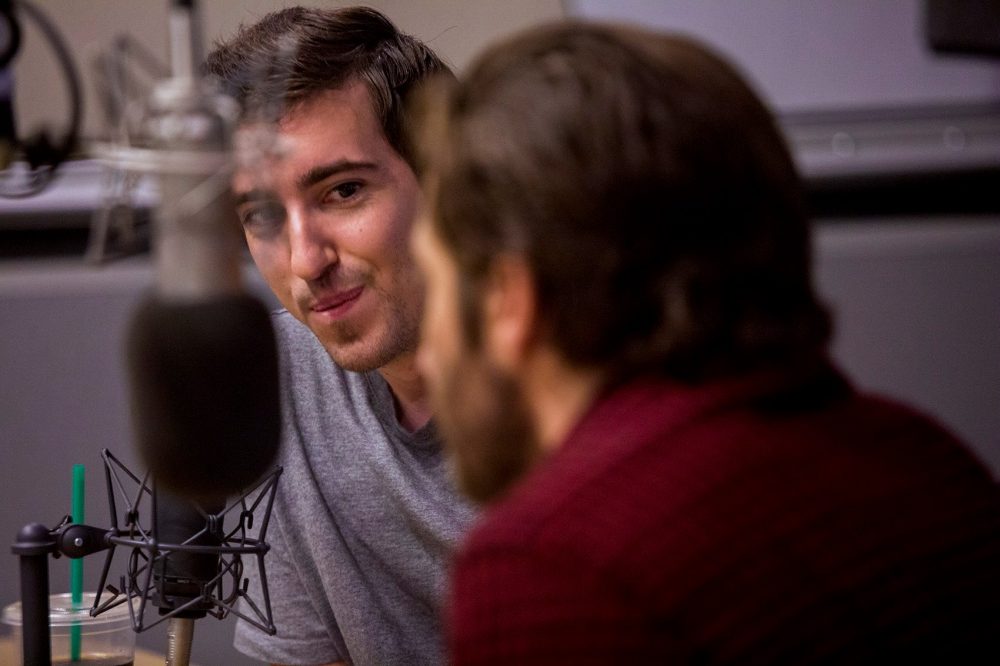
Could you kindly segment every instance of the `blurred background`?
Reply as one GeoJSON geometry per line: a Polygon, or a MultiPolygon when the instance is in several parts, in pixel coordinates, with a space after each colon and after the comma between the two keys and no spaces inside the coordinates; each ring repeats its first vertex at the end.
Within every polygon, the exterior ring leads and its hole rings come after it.
{"type": "MultiPolygon", "coordinates": [[[[684,0],[385,0],[367,3],[387,13],[400,28],[422,38],[460,72],[487,43],[529,25],[568,18],[601,18],[698,35],[736,63],[777,113],[807,185],[815,223],[816,285],[836,316],[835,357],[861,388],[895,396],[928,412],[963,437],[996,476],[1000,477],[1000,43],[1000,13],[997,0],[880,0],[758,0],[752,3],[684,0]]],[[[29,199],[0,201],[0,544],[13,542],[19,528],[30,521],[53,526],[70,510],[71,465],[87,465],[87,524],[109,525],[100,450],[106,448],[134,466],[123,364],[123,334],[133,306],[153,277],[145,253],[99,267],[83,261],[93,216],[107,196],[108,177],[92,163],[82,160],[68,164],[48,190],[29,199]]],[[[62,31],[84,80],[86,139],[105,134],[91,63],[119,34],[128,33],[165,63],[167,52],[167,0],[33,0],[62,31]]],[[[43,124],[61,133],[68,101],[55,58],[33,24],[25,20],[21,49],[13,65],[15,114],[20,136],[43,124]]],[[[208,43],[277,7],[293,4],[336,6],[354,3],[259,0],[202,0],[203,33],[208,43]]],[[[233,623],[209,618],[196,622],[193,661],[201,664],[253,664],[230,648],[233,623]]],[[[0,571],[0,606],[18,599],[17,559],[12,554],[0,571]]],[[[52,592],[68,589],[68,560],[50,561],[52,592]]],[[[161,653],[167,647],[162,625],[137,637],[139,645],[161,653]]],[[[156,201],[156,188],[140,185],[136,201],[140,219],[156,201]]],[[[102,556],[85,559],[85,589],[96,588],[102,556]]],[[[249,262],[245,272],[256,293],[271,298],[249,262]]]]}

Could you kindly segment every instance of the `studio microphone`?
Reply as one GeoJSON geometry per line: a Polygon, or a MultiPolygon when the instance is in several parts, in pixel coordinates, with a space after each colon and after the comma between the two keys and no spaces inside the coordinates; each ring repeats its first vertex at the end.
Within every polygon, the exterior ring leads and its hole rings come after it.
{"type": "Polygon", "coordinates": [[[188,499],[215,501],[244,489],[267,471],[275,458],[281,432],[276,344],[267,308],[243,288],[241,266],[244,248],[230,192],[233,128],[239,113],[235,103],[196,75],[197,57],[193,1],[172,3],[170,33],[173,76],[155,87],[143,125],[143,146],[130,149],[131,161],[146,161],[145,167],[157,176],[161,199],[153,215],[154,291],[137,307],[127,335],[127,365],[131,388],[133,424],[138,452],[159,486],[188,499]]]}
{"type": "Polygon", "coordinates": [[[194,1],[174,0],[170,12],[171,77],[155,86],[141,128],[141,145],[129,153],[157,177],[161,199],[153,214],[154,291],[138,305],[127,334],[127,366],[131,388],[133,425],[138,452],[154,478],[154,539],[161,543],[184,544],[188,549],[163,552],[153,560],[154,602],[161,615],[168,615],[168,664],[188,664],[194,622],[212,607],[210,588],[220,572],[220,553],[211,549],[222,541],[222,525],[216,522],[226,497],[239,493],[263,475],[273,464],[280,439],[280,414],[276,344],[268,312],[262,303],[243,289],[241,268],[243,248],[230,189],[234,128],[240,113],[235,103],[196,74],[200,59],[194,1]]]}
{"type": "MultiPolygon", "coordinates": [[[[194,620],[209,613],[221,619],[233,613],[267,633],[275,633],[263,563],[268,547],[265,538],[280,469],[273,466],[281,434],[276,343],[267,308],[243,289],[242,276],[243,245],[230,194],[234,129],[241,113],[236,102],[196,75],[198,58],[193,0],[173,0],[170,16],[172,76],[155,87],[143,113],[139,131],[118,133],[118,143],[93,146],[97,157],[125,172],[150,174],[159,182],[160,202],[153,215],[154,290],[141,301],[127,330],[126,359],[136,446],[150,473],[141,478],[104,451],[112,529],[73,524],[68,518],[53,531],[34,523],[14,550],[33,573],[30,600],[43,621],[24,633],[25,655],[48,655],[47,556],[51,553],[79,557],[108,550],[92,613],[97,615],[127,601],[140,600],[138,612],[129,611],[134,630],[143,631],[146,599],[158,607],[161,621],[169,621],[168,666],[188,664],[194,620]],[[256,557],[263,600],[256,603],[249,594],[242,560],[256,557]],[[107,585],[111,561],[118,546],[130,549],[127,574],[107,585]],[[120,523],[115,498],[129,481],[139,484],[120,523]],[[139,508],[147,499],[152,505],[151,530],[144,527],[139,508]],[[222,519],[229,514],[235,518],[227,533],[222,519]],[[255,528],[255,512],[263,505],[263,517],[255,528]]],[[[0,0],[0,167],[11,156],[2,146],[17,143],[9,107],[8,66],[19,41],[10,0],[0,0]]],[[[80,115],[78,83],[65,47],[55,47],[72,81],[73,113],[70,131],[54,152],[42,141],[27,157],[55,155],[58,161],[38,161],[52,172],[75,144],[80,115]]],[[[40,13],[31,12],[44,31],[54,32],[40,13]]]]}

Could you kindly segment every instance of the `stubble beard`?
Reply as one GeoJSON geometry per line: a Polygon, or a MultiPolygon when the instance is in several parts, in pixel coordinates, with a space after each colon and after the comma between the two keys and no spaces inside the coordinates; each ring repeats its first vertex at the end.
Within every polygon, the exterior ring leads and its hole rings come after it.
{"type": "Polygon", "coordinates": [[[513,379],[500,371],[478,354],[469,351],[457,364],[442,375],[442,386],[434,394],[435,412],[449,452],[458,489],[475,502],[484,503],[498,500],[538,461],[540,450],[532,421],[521,391],[513,379]]]}
{"type": "Polygon", "coordinates": [[[364,275],[362,281],[381,302],[375,322],[360,326],[349,320],[339,321],[321,329],[311,329],[336,364],[347,371],[365,372],[382,368],[401,356],[415,351],[419,340],[420,321],[422,314],[422,283],[415,273],[406,277],[400,284],[411,285],[402,292],[391,292],[377,286],[374,276],[370,274],[364,275]]]}
{"type": "Polygon", "coordinates": [[[402,355],[416,350],[419,333],[420,308],[407,307],[397,299],[386,298],[385,303],[387,314],[381,317],[381,324],[377,330],[367,331],[349,322],[339,322],[322,332],[314,331],[335,363],[346,371],[365,372],[383,367],[402,355]]]}

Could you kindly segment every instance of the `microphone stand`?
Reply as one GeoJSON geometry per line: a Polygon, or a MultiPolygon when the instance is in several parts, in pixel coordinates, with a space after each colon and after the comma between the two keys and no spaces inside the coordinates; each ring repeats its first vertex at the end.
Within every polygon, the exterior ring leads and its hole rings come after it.
{"type": "MultiPolygon", "coordinates": [[[[240,269],[241,246],[227,195],[232,164],[230,138],[239,109],[235,101],[205,86],[196,69],[201,60],[199,26],[195,18],[195,0],[170,0],[170,33],[171,77],[157,84],[149,103],[142,141],[95,151],[106,161],[131,171],[161,173],[161,204],[156,220],[157,295],[130,337],[130,367],[139,379],[135,412],[140,414],[140,452],[166,488],[196,496],[210,486],[229,496],[255,483],[225,510],[208,513],[198,506],[185,515],[205,518],[204,526],[160,540],[156,486],[132,474],[105,449],[103,453],[113,527],[107,530],[63,520],[53,530],[34,522],[22,528],[11,551],[20,557],[23,658],[28,666],[44,666],[51,663],[48,556],[77,558],[108,550],[91,616],[128,601],[133,628],[137,633],[169,620],[169,665],[188,664],[194,619],[209,614],[221,619],[232,613],[273,636],[274,632],[263,558],[269,548],[265,536],[281,467],[253,481],[272,462],[278,439],[277,359],[269,319],[261,304],[243,293],[240,269]],[[192,405],[178,398],[208,371],[216,379],[237,364],[258,369],[244,377],[247,386],[261,388],[235,396],[214,409],[230,416],[213,429],[197,418],[177,419],[182,427],[166,429],[178,410],[161,419],[164,408],[192,405]],[[119,528],[111,475],[124,493],[115,464],[140,486],[119,528]],[[200,308],[205,302],[215,306],[216,318],[228,324],[227,354],[216,363],[219,336],[202,336],[207,318],[200,308]],[[241,557],[257,557],[264,610],[248,596],[241,557]],[[119,588],[105,584],[117,545],[131,549],[127,574],[119,579],[119,588]],[[190,465],[175,449],[203,443],[203,465],[190,465]],[[153,500],[152,531],[140,525],[138,507],[144,496],[153,500]],[[247,535],[253,527],[253,512],[266,497],[266,508],[256,539],[247,535]],[[147,626],[142,623],[147,599],[159,607],[161,618],[147,626]],[[181,562],[192,556],[207,564],[206,571],[189,575],[181,562]],[[247,427],[238,405],[249,414],[267,416],[262,427],[247,427]],[[241,507],[236,527],[224,534],[223,515],[241,507]],[[163,361],[177,372],[165,378],[155,371],[163,361]],[[244,601],[245,613],[235,609],[236,600],[244,601]],[[137,597],[141,600],[137,612],[130,602],[137,597]],[[224,591],[225,581],[232,582],[231,592],[224,591]],[[189,362],[170,363],[183,356],[189,362]],[[112,597],[101,603],[105,590],[112,597]],[[190,357],[206,364],[191,364],[190,357]]],[[[2,15],[9,14],[8,0],[0,0],[2,15]]],[[[195,404],[196,417],[205,414],[204,404],[195,404]]]]}
{"type": "Polygon", "coordinates": [[[166,666],[187,666],[190,661],[191,646],[193,637],[194,619],[175,617],[169,620],[168,627],[168,646],[166,666]]]}
{"type": "Polygon", "coordinates": [[[51,532],[45,526],[38,523],[30,523],[21,529],[12,550],[19,558],[22,611],[22,647],[24,664],[49,664],[51,660],[49,624],[49,597],[48,556],[57,552],[57,541],[51,532]]]}
{"type": "Polygon", "coordinates": [[[139,633],[168,620],[168,666],[184,666],[189,663],[194,618],[210,614],[222,620],[231,613],[273,636],[275,632],[263,558],[270,548],[265,539],[281,467],[277,467],[220,512],[206,515],[206,526],[175,543],[159,540],[158,517],[153,509],[151,530],[144,529],[140,521],[140,502],[148,497],[155,506],[158,491],[145,478],[141,480],[105,449],[103,454],[112,525],[109,529],[73,523],[68,515],[53,529],[38,523],[28,523],[19,532],[11,551],[19,557],[22,612],[22,653],[25,666],[49,666],[51,662],[51,635],[49,623],[49,556],[79,558],[109,549],[90,616],[95,616],[128,601],[133,630],[139,633]],[[171,605],[168,613],[161,608],[162,617],[146,626],[143,620],[147,600],[162,601],[168,594],[164,592],[166,583],[154,579],[154,571],[166,565],[172,556],[189,553],[211,554],[219,561],[214,577],[196,582],[197,589],[171,605]],[[247,593],[247,580],[243,578],[242,556],[256,556],[261,579],[262,609],[247,593]],[[119,588],[106,583],[117,545],[132,549],[126,574],[119,578],[119,588]],[[119,527],[115,488],[128,502],[124,525],[119,527]],[[129,499],[121,480],[120,471],[139,484],[136,495],[129,499]],[[236,527],[222,534],[223,516],[239,509],[236,527]],[[213,530],[218,534],[218,545],[206,546],[199,543],[204,534],[213,530]],[[256,538],[249,536],[257,510],[263,510],[256,538]],[[235,608],[238,599],[243,600],[252,616],[235,608]],[[137,596],[141,600],[137,612],[131,602],[137,596]],[[223,588],[226,581],[232,584],[228,592],[223,588]],[[102,603],[104,591],[112,596],[102,603]]]}
{"type": "Polygon", "coordinates": [[[68,515],[57,527],[51,530],[39,523],[30,523],[22,528],[12,549],[13,553],[19,556],[22,611],[23,658],[25,665],[50,664],[51,658],[49,620],[49,592],[48,557],[65,555],[74,559],[95,553],[111,547],[111,537],[116,536],[117,529],[105,530],[90,526],[70,523],[68,515]]]}

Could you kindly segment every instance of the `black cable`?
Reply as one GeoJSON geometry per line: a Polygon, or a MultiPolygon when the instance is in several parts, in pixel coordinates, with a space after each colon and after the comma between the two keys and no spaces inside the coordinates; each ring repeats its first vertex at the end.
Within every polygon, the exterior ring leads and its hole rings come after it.
{"type": "Polygon", "coordinates": [[[20,45],[21,35],[20,25],[16,20],[13,14],[13,8],[10,0],[0,0],[0,14],[5,22],[8,33],[6,47],[0,55],[0,70],[8,65],[18,50],[20,45]]]}
{"type": "Polygon", "coordinates": [[[34,21],[53,49],[65,78],[70,98],[70,117],[69,126],[61,141],[54,144],[44,130],[26,142],[22,142],[22,149],[31,170],[29,176],[32,181],[28,188],[18,191],[6,191],[0,188],[0,197],[9,199],[30,197],[41,191],[52,182],[61,164],[72,154],[78,144],[83,115],[83,102],[79,76],[74,61],[64,40],[56,27],[43,12],[28,0],[16,0],[13,5],[22,11],[34,21]]]}

